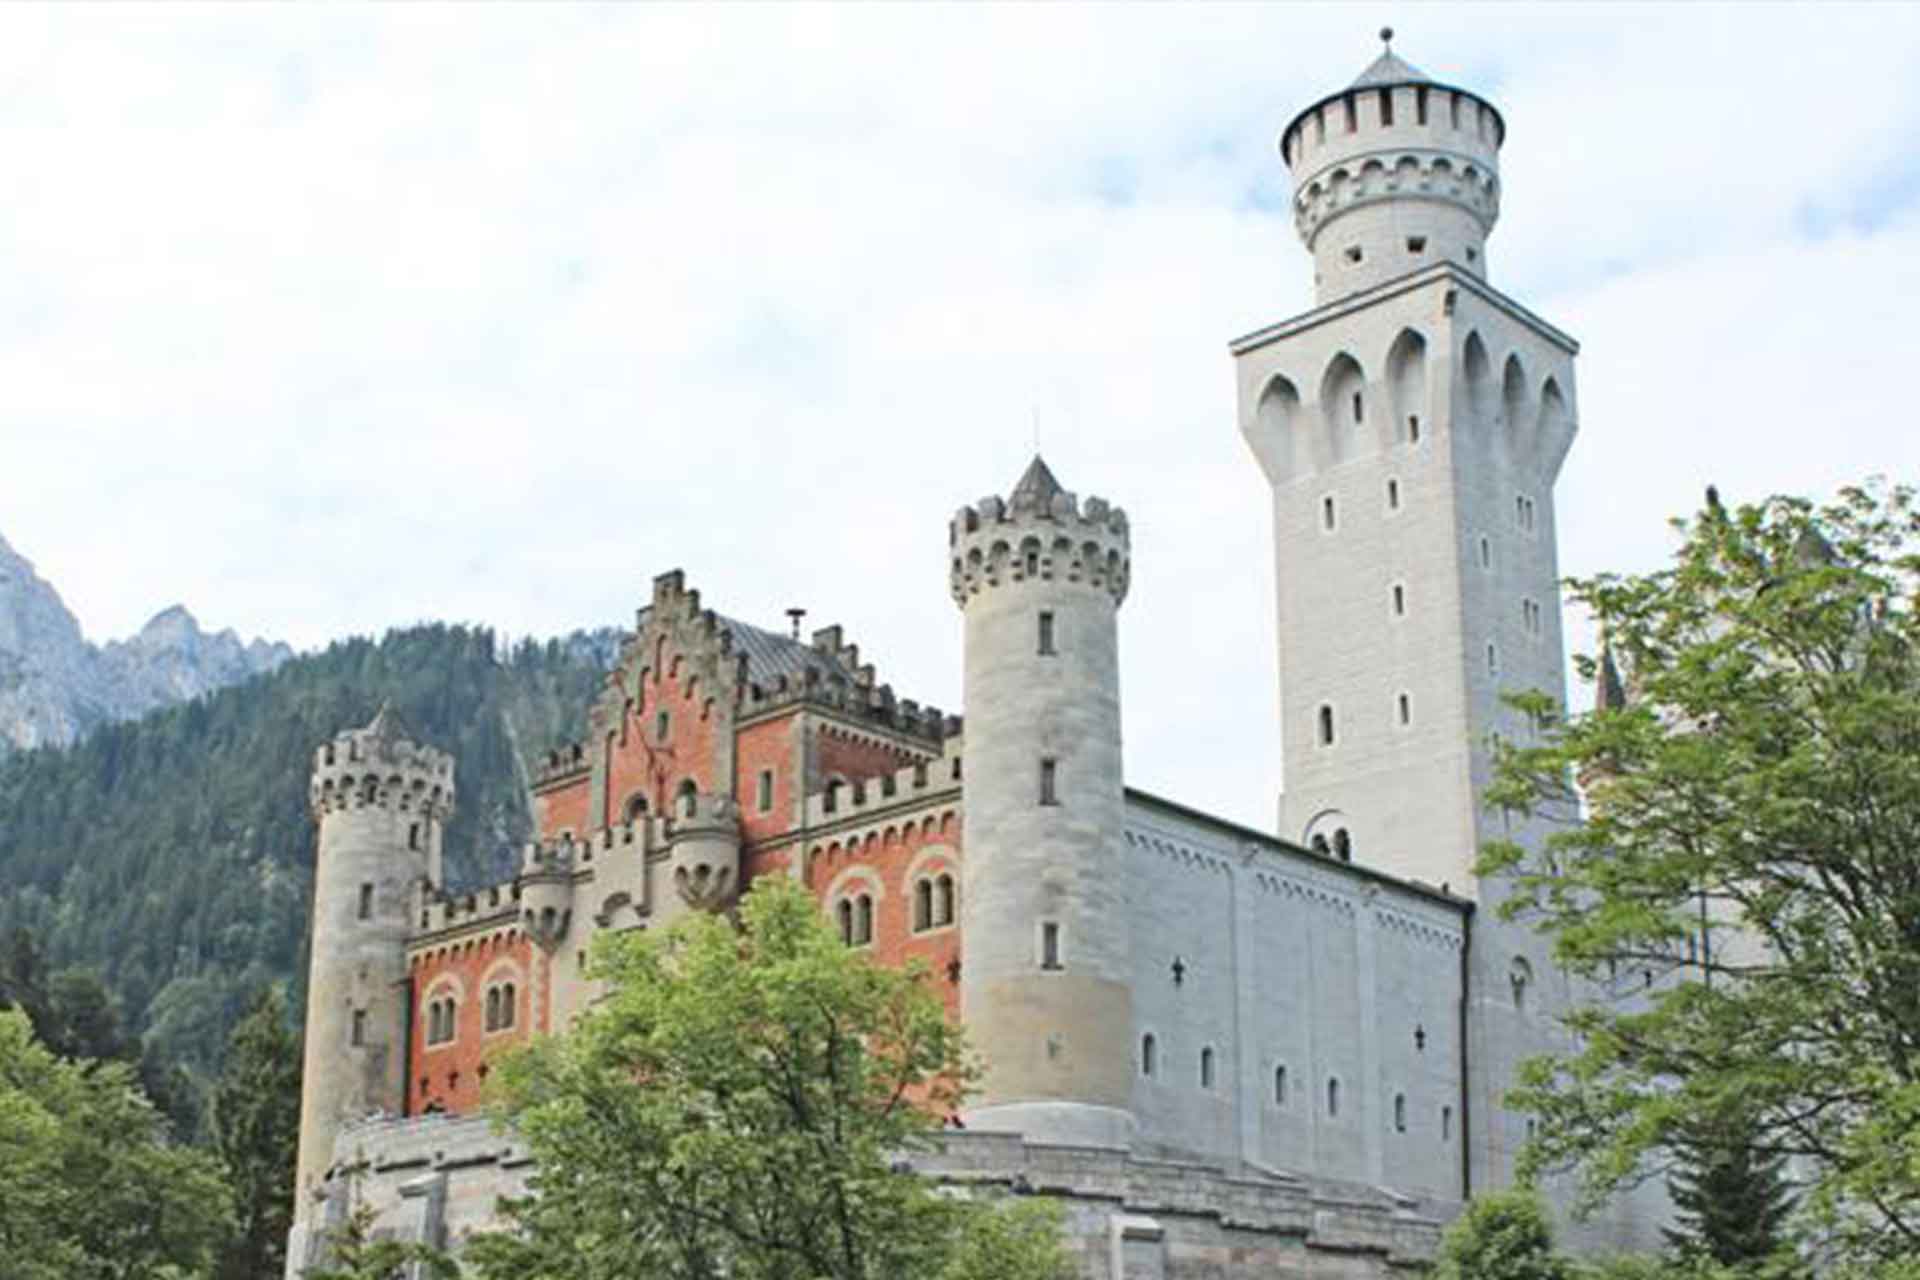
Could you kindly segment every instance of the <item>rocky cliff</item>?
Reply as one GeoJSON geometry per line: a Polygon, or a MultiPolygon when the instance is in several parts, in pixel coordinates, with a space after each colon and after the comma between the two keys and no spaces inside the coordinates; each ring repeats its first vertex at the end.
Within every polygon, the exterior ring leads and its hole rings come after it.
{"type": "Polygon", "coordinates": [[[98,647],[87,641],[54,587],[39,577],[31,564],[0,537],[0,750],[67,744],[100,724],[136,717],[160,707],[185,700],[270,670],[293,655],[289,646],[258,641],[244,643],[230,630],[207,634],[183,606],[163,610],[133,637],[98,647]]]}

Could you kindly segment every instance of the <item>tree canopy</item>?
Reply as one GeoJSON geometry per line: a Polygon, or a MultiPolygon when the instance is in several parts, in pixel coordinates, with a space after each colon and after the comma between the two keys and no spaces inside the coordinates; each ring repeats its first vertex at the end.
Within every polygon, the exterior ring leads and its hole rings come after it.
{"type": "Polygon", "coordinates": [[[88,1062],[62,1058],[37,1041],[24,1011],[0,1010],[0,1229],[0,1257],[18,1280],[155,1280],[205,1274],[229,1228],[228,1196],[217,1162],[210,1155],[170,1141],[164,1120],[140,1091],[132,1067],[122,1062],[88,1062]]]}
{"type": "Polygon", "coordinates": [[[1538,1115],[1530,1167],[1578,1167],[1590,1199],[1666,1168],[1702,1123],[1734,1115],[1750,1127],[1752,1155],[1768,1162],[1785,1156],[1807,1181],[1801,1238],[1827,1259],[1891,1259],[1920,1253],[1920,615],[1920,519],[1911,490],[1872,484],[1824,506],[1785,496],[1728,510],[1715,497],[1682,530],[1675,562],[1659,572],[1575,580],[1570,592],[1598,618],[1608,650],[1580,666],[1605,692],[1595,713],[1567,718],[1540,693],[1513,699],[1539,726],[1533,740],[1500,744],[1490,802],[1516,812],[1562,812],[1582,783],[1588,821],[1559,828],[1536,853],[1508,843],[1484,851],[1482,872],[1511,876],[1518,891],[1503,910],[1534,920],[1551,935],[1557,958],[1599,996],[1569,1018],[1577,1049],[1531,1064],[1509,1102],[1538,1115]]]}
{"type": "Polygon", "coordinates": [[[476,1240],[468,1255],[483,1276],[531,1280],[870,1280],[909,1275],[956,1280],[1056,1280],[1065,1263],[1049,1208],[1026,1200],[1016,1210],[946,1196],[898,1162],[934,1137],[972,1075],[960,1031],[947,1021],[923,971],[883,969],[838,942],[811,897],[782,877],[767,877],[744,896],[737,923],[702,914],[662,934],[632,932],[601,939],[592,970],[608,989],[573,1030],[521,1049],[500,1071],[502,1115],[526,1140],[538,1162],[537,1195],[511,1205],[512,1231],[476,1240]]]}

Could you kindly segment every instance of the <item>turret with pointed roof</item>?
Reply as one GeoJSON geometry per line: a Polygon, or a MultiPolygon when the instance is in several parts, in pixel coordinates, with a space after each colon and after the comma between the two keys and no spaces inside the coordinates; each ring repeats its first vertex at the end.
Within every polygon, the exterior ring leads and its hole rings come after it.
{"type": "Polygon", "coordinates": [[[1390,44],[1349,86],[1304,108],[1283,131],[1279,148],[1295,180],[1294,213],[1298,234],[1315,256],[1320,301],[1325,303],[1444,260],[1481,276],[1486,272],[1485,243],[1499,214],[1498,151],[1505,138],[1505,121],[1489,102],[1468,90],[1437,82],[1392,51],[1390,44]]]}

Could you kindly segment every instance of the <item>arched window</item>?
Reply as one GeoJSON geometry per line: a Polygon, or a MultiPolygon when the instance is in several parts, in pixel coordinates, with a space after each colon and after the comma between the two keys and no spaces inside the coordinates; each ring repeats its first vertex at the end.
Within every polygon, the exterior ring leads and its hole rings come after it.
{"type": "Polygon", "coordinates": [[[1331,856],[1331,847],[1327,837],[1324,833],[1316,833],[1311,839],[1310,846],[1313,852],[1322,856],[1331,856]]]}
{"type": "Polygon", "coordinates": [[[432,1044],[446,1043],[454,1038],[456,1008],[454,999],[449,995],[430,1002],[428,1010],[427,1043],[432,1044]]]}
{"type": "Polygon", "coordinates": [[[697,815],[698,799],[697,787],[692,779],[682,780],[677,791],[678,810],[681,816],[690,818],[697,815]]]}
{"type": "Polygon", "coordinates": [[[955,880],[950,874],[941,874],[935,882],[934,913],[934,923],[943,926],[953,924],[955,917],[955,880]]]}
{"type": "Polygon", "coordinates": [[[855,940],[857,944],[864,945],[871,942],[874,916],[872,896],[863,892],[856,900],[855,927],[855,940]]]}
{"type": "Polygon", "coordinates": [[[1406,1109],[1406,1099],[1404,1094],[1396,1094],[1393,1103],[1394,1125],[1395,1131],[1399,1133],[1405,1133],[1407,1128],[1406,1109]]]}
{"type": "Polygon", "coordinates": [[[916,881],[914,888],[913,927],[916,932],[931,928],[934,922],[933,908],[934,904],[933,885],[930,880],[923,878],[916,881]]]}
{"type": "Polygon", "coordinates": [[[515,983],[506,983],[500,989],[502,994],[499,1025],[504,1029],[514,1025],[516,1018],[517,992],[515,983]]]}
{"type": "Polygon", "coordinates": [[[854,945],[854,908],[851,901],[843,898],[837,905],[838,926],[842,942],[847,945],[854,945]]]}
{"type": "Polygon", "coordinates": [[[1336,829],[1333,835],[1332,844],[1334,856],[1342,862],[1350,862],[1352,857],[1351,839],[1348,830],[1343,827],[1336,829]]]}
{"type": "Polygon", "coordinates": [[[488,988],[485,997],[484,1030],[494,1031],[499,1025],[500,990],[496,988],[488,988]]]}
{"type": "Polygon", "coordinates": [[[625,807],[624,816],[625,825],[631,825],[646,816],[649,810],[649,805],[647,799],[644,795],[636,794],[629,799],[625,807]]]}
{"type": "Polygon", "coordinates": [[[1157,1043],[1154,1035],[1149,1033],[1142,1036],[1140,1058],[1141,1072],[1143,1076],[1151,1077],[1155,1074],[1157,1065],[1157,1043]]]}
{"type": "Polygon", "coordinates": [[[1337,1117],[1339,1113],[1339,1082],[1337,1078],[1330,1077],[1327,1083],[1327,1112],[1330,1117],[1337,1117]]]}
{"type": "Polygon", "coordinates": [[[1202,1048],[1200,1056],[1200,1084],[1203,1089],[1213,1089],[1215,1081],[1215,1058],[1214,1051],[1210,1046],[1202,1048]]]}

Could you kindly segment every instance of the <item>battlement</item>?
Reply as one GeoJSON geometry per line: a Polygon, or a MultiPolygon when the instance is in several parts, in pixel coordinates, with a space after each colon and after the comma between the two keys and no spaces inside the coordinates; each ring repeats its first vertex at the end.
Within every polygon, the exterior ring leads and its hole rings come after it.
{"type": "Polygon", "coordinates": [[[1129,525],[1124,510],[1096,496],[1083,502],[1060,486],[1038,456],[1006,500],[991,495],[960,509],[949,524],[950,588],[955,603],[964,608],[970,598],[986,588],[1033,579],[1079,583],[1108,592],[1117,605],[1125,599],[1130,579],[1129,525]]]}
{"type": "Polygon", "coordinates": [[[342,732],[315,751],[309,801],[315,816],[353,808],[379,807],[418,812],[442,822],[451,817],[455,797],[453,756],[415,740],[389,705],[383,705],[369,726],[342,732]]]}
{"type": "Polygon", "coordinates": [[[950,741],[948,752],[940,757],[900,768],[891,773],[857,782],[837,783],[806,798],[806,826],[811,828],[879,813],[901,806],[911,805],[924,798],[949,791],[961,782],[962,759],[957,738],[950,741]]]}

